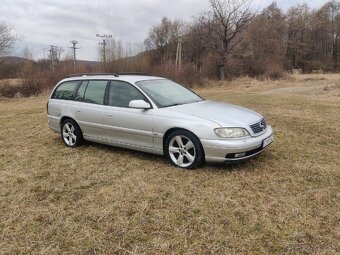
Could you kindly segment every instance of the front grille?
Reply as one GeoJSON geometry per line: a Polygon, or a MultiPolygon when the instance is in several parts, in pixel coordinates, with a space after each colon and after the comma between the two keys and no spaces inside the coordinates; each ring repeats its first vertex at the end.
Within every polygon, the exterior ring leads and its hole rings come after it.
{"type": "Polygon", "coordinates": [[[265,119],[262,119],[261,121],[254,124],[250,125],[251,128],[254,133],[255,134],[256,134],[260,133],[266,129],[267,125],[265,119]]]}

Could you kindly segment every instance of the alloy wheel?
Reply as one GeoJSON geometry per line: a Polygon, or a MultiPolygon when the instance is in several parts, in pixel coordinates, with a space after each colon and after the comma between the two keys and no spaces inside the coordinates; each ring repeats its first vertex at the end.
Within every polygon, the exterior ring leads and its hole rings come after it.
{"type": "Polygon", "coordinates": [[[181,135],[177,135],[171,139],[168,149],[169,149],[169,154],[172,161],[177,165],[184,168],[189,167],[194,161],[196,157],[196,152],[194,144],[188,137],[181,135]]]}
{"type": "Polygon", "coordinates": [[[75,128],[72,124],[68,122],[69,123],[65,123],[62,130],[62,133],[64,141],[68,146],[73,146],[75,145],[77,141],[77,137],[75,133],[75,128]]]}

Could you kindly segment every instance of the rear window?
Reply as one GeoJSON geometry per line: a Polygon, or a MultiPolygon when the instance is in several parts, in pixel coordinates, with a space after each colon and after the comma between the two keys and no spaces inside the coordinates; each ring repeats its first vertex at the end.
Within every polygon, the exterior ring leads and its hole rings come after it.
{"type": "Polygon", "coordinates": [[[104,99],[107,82],[108,81],[100,80],[93,80],[88,82],[84,97],[84,102],[96,104],[104,104],[104,99]]]}
{"type": "Polygon", "coordinates": [[[71,82],[67,82],[63,83],[57,87],[52,96],[52,100],[53,99],[72,100],[73,98],[74,91],[79,82],[76,81],[69,81],[71,82]]]}

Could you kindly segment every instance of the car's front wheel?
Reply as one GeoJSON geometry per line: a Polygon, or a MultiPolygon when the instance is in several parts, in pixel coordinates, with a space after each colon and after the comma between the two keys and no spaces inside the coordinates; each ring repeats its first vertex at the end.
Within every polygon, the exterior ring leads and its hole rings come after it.
{"type": "Polygon", "coordinates": [[[165,148],[165,153],[168,160],[175,166],[188,169],[194,169],[200,166],[203,162],[204,156],[204,152],[201,144],[199,140],[195,135],[190,132],[186,130],[177,130],[170,134],[166,141],[165,148]]]}
{"type": "Polygon", "coordinates": [[[76,147],[82,144],[83,143],[83,139],[81,130],[77,123],[73,120],[71,119],[67,119],[62,123],[61,128],[61,136],[63,141],[66,146],[71,147],[76,147]]]}

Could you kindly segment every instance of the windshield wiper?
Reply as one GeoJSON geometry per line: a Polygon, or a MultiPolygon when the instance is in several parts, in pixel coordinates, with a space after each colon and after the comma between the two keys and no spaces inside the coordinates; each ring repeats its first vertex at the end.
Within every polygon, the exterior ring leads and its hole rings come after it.
{"type": "Polygon", "coordinates": [[[175,103],[173,104],[172,104],[164,106],[166,109],[166,107],[170,107],[174,106],[183,105],[179,103],[175,103]]]}
{"type": "Polygon", "coordinates": [[[170,105],[164,106],[165,108],[168,107],[176,106],[181,105],[190,104],[204,101],[202,100],[197,100],[195,101],[183,103],[175,103],[170,105]]]}

